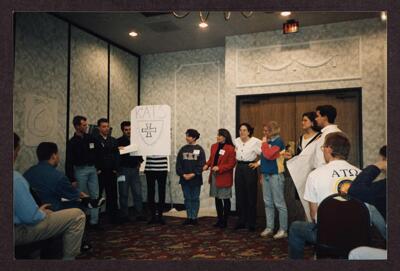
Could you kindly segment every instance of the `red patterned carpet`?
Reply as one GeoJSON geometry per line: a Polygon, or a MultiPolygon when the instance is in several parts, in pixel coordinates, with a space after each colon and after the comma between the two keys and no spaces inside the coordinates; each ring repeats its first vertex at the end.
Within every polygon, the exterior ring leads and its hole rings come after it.
{"type": "MultiPolygon", "coordinates": [[[[244,260],[272,260],[287,259],[288,244],[286,239],[277,240],[261,238],[259,235],[263,228],[257,228],[256,232],[249,232],[245,230],[234,231],[232,228],[235,223],[236,218],[232,218],[227,229],[214,228],[215,217],[201,217],[197,226],[182,226],[183,218],[171,217],[165,217],[167,225],[149,225],[145,222],[136,222],[120,225],[105,225],[105,231],[89,231],[88,235],[93,246],[93,249],[81,255],[78,259],[106,259],[169,260],[204,259],[225,259],[229,260],[233,259],[244,260]]],[[[308,259],[312,258],[312,253],[309,247],[306,253],[308,259]]]]}

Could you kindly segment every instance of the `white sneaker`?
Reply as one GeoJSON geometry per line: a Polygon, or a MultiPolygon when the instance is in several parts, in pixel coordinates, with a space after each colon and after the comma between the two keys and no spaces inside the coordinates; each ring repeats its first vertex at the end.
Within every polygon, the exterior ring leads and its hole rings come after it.
{"type": "Polygon", "coordinates": [[[286,231],[282,230],[279,230],[273,237],[273,239],[277,239],[286,238],[287,236],[287,235],[286,231]]]}
{"type": "Polygon", "coordinates": [[[273,230],[268,228],[264,228],[266,229],[262,232],[261,232],[260,236],[265,237],[274,235],[273,234],[273,230]]]}

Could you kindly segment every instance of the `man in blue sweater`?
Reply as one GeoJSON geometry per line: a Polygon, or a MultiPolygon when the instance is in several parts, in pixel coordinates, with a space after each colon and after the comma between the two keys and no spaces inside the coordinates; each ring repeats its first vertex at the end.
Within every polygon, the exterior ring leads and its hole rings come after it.
{"type": "MultiPolygon", "coordinates": [[[[18,172],[14,170],[13,179],[14,217],[14,235],[15,245],[22,245],[31,243],[37,241],[48,239],[62,234],[63,244],[63,259],[68,260],[74,259],[80,252],[81,242],[85,224],[85,215],[79,208],[73,208],[54,212],[49,209],[50,204],[44,204],[39,207],[36,203],[32,195],[29,190],[29,185],[25,178],[18,172]]],[[[20,137],[14,133],[14,164],[20,148],[20,137]]]]}
{"type": "Polygon", "coordinates": [[[60,171],[55,168],[59,165],[60,158],[57,146],[55,143],[49,142],[41,142],[37,148],[36,152],[39,162],[39,163],[28,169],[24,174],[24,176],[29,183],[31,188],[37,193],[41,201],[51,204],[51,209],[54,211],[74,207],[79,207],[79,201],[81,197],[87,197],[89,196],[82,192],[80,193],[76,188],[72,186],[68,178],[60,171]]]}

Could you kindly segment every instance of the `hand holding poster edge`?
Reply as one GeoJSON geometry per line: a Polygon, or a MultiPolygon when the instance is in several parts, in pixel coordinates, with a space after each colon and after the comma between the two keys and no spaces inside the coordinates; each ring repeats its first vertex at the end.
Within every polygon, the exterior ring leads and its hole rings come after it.
{"type": "Polygon", "coordinates": [[[134,155],[134,152],[137,152],[138,148],[137,144],[131,144],[127,146],[125,146],[119,149],[120,156],[121,155],[123,155],[129,153],[132,155],[134,155]]]}

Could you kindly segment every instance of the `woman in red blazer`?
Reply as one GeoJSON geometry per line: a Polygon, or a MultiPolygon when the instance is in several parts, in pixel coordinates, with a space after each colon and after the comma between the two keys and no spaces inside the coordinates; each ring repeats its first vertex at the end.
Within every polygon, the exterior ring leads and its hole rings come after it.
{"type": "Polygon", "coordinates": [[[217,136],[217,143],[213,144],[211,147],[210,157],[203,169],[204,170],[210,169],[211,172],[209,177],[210,189],[210,196],[215,198],[215,202],[218,218],[217,222],[214,227],[227,228],[227,222],[230,211],[231,205],[230,199],[232,196],[233,174],[233,170],[236,164],[236,157],[235,148],[229,131],[225,129],[219,129],[217,136]]]}

